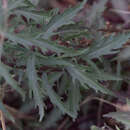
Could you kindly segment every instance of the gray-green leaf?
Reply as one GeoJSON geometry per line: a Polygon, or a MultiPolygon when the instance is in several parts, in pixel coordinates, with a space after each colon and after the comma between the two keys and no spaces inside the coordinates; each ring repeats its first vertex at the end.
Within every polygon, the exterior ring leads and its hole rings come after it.
{"type": "Polygon", "coordinates": [[[82,9],[84,5],[87,1],[88,0],[84,0],[83,2],[73,8],[68,9],[62,14],[54,16],[46,26],[43,31],[44,31],[43,36],[44,39],[48,39],[53,33],[53,31],[57,29],[63,25],[69,24],[73,22],[71,21],[74,16],[82,9]]]}
{"type": "Polygon", "coordinates": [[[27,63],[27,74],[29,81],[29,85],[30,89],[32,89],[35,102],[35,104],[39,107],[39,111],[40,119],[39,118],[40,122],[43,118],[44,116],[44,104],[42,98],[42,96],[39,90],[39,85],[37,81],[37,76],[35,68],[35,57],[34,56],[30,56],[27,63]]]}

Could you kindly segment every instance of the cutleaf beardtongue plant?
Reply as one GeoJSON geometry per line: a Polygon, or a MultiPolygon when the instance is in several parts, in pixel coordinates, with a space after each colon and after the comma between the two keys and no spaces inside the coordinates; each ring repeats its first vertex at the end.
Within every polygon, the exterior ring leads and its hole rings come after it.
{"type": "MultiPolygon", "coordinates": [[[[27,106],[30,111],[35,107],[39,110],[39,120],[47,122],[50,117],[52,122],[57,122],[50,114],[49,117],[44,109],[47,109],[45,101],[49,98],[55,109],[52,111],[52,115],[57,115],[53,112],[58,112],[57,118],[59,119],[61,115],[66,114],[71,117],[72,117],[74,121],[77,117],[79,108],[83,98],[84,98],[82,92],[88,92],[88,89],[93,90],[92,93],[98,92],[98,94],[104,94],[113,96],[115,94],[109,88],[103,85],[102,81],[108,82],[109,81],[114,81],[118,82],[122,80],[122,76],[118,76],[99,68],[98,64],[103,64],[102,60],[104,55],[112,54],[116,54],[122,46],[130,37],[130,32],[122,33],[116,34],[118,35],[111,34],[107,37],[97,31],[97,28],[91,29],[95,31],[86,31],[83,27],[77,35],[77,28],[81,28],[80,24],[74,22],[72,19],[84,6],[88,0],[84,0],[74,7],[66,10],[61,14],[56,14],[55,10],[46,12],[45,10],[41,12],[36,10],[31,0],[10,0],[8,3],[8,17],[10,16],[14,17],[10,21],[10,27],[3,33],[6,38],[3,45],[2,58],[0,65],[0,81],[3,81],[4,77],[5,82],[11,86],[13,90],[21,96],[23,100],[23,104],[21,106],[21,110],[27,106]],[[85,37],[93,40],[89,47],[88,46],[84,48],[77,47],[78,41],[81,37],[85,37]],[[50,39],[54,34],[59,34],[61,40],[68,39],[69,45],[68,47],[59,44],[59,39],[55,41],[50,39]],[[22,23],[25,27],[23,30],[16,34],[15,29],[19,27],[22,23]],[[95,58],[100,59],[101,62],[97,64],[91,60],[95,58]],[[71,33],[71,37],[67,38],[64,28],[66,28],[68,32],[67,33],[69,36],[71,33]],[[49,56],[45,53],[49,50],[53,53],[49,56]],[[41,28],[36,27],[37,24],[40,24],[41,28]],[[67,99],[65,99],[60,95],[65,95],[67,99]],[[73,27],[70,31],[70,26],[73,27]],[[60,33],[61,30],[64,33],[60,33]],[[30,102],[30,106],[28,105],[30,102]]],[[[4,115],[11,121],[15,122],[16,118],[8,111],[2,101],[0,99],[0,109],[7,114],[4,115]]],[[[3,30],[2,22],[4,13],[0,2],[0,23],[0,29],[3,30]]],[[[101,4],[105,6],[105,3],[101,4]]],[[[101,13],[101,9],[99,12],[101,13]]]]}

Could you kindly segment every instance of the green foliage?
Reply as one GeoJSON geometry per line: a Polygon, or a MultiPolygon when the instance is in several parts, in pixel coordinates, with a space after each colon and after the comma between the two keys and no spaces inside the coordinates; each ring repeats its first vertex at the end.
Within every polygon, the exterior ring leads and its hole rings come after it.
{"type": "Polygon", "coordinates": [[[93,6],[91,8],[87,13],[87,16],[86,17],[88,22],[89,28],[91,25],[91,27],[95,26],[96,28],[100,28],[101,27],[103,22],[104,22],[101,16],[106,7],[105,4],[106,4],[108,0],[102,0],[104,1],[100,1],[97,3],[95,2],[93,6]]]}
{"type": "Polygon", "coordinates": [[[69,115],[74,118],[73,113],[72,113],[66,108],[65,104],[61,101],[61,97],[56,94],[56,93],[49,84],[48,82],[47,75],[45,74],[43,74],[43,86],[44,86],[48,96],[49,96],[50,99],[53,104],[59,107],[59,108],[63,113],[67,113],[69,115]]]}
{"type": "Polygon", "coordinates": [[[39,87],[37,80],[37,76],[35,68],[35,57],[34,56],[30,56],[27,63],[27,76],[29,80],[30,91],[32,91],[29,93],[33,93],[33,95],[35,102],[36,106],[40,107],[39,108],[40,121],[41,121],[44,115],[44,104],[42,100],[42,97],[40,92],[39,87]]]}
{"type": "Polygon", "coordinates": [[[38,5],[39,1],[40,0],[27,0],[31,2],[31,4],[36,5],[34,6],[38,5]]]}
{"type": "Polygon", "coordinates": [[[120,122],[122,122],[125,126],[127,130],[130,129],[130,112],[113,112],[109,113],[103,116],[106,117],[111,117],[115,119],[120,122]]]}
{"type": "Polygon", "coordinates": [[[66,103],[68,107],[68,109],[69,109],[71,113],[73,113],[74,116],[73,117],[74,121],[76,119],[78,115],[79,105],[81,100],[81,96],[80,89],[78,83],[76,84],[71,83],[70,86],[71,84],[71,86],[68,91],[69,91],[68,94],[68,101],[66,103]]]}
{"type": "Polygon", "coordinates": [[[84,0],[84,1],[75,7],[73,8],[68,9],[62,14],[54,16],[49,22],[46,26],[44,30],[43,37],[43,38],[48,39],[53,33],[53,31],[64,25],[72,23],[72,21],[71,21],[74,16],[81,10],[87,1],[88,0],[84,0]]]}
{"type": "MultiPolygon", "coordinates": [[[[57,121],[64,115],[66,114],[74,120],[78,117],[78,112],[85,96],[87,92],[91,92],[94,95],[98,95],[115,96],[115,93],[112,88],[113,83],[121,82],[124,78],[120,72],[120,67],[118,67],[118,71],[115,75],[115,69],[111,68],[111,71],[106,70],[104,64],[100,62],[103,56],[120,53],[120,48],[127,42],[130,37],[130,31],[117,34],[112,33],[107,36],[97,30],[101,27],[104,27],[103,19],[100,20],[102,13],[105,9],[106,0],[99,3],[100,4],[95,3],[93,9],[91,7],[92,13],[87,14],[89,24],[85,25],[83,21],[76,23],[73,19],[84,6],[88,0],[84,0],[74,7],[67,9],[62,13],[60,13],[55,9],[47,11],[43,10],[37,10],[36,6],[39,2],[35,0],[10,0],[8,3],[8,9],[6,10],[2,8],[2,0],[0,0],[0,36],[3,36],[4,40],[0,42],[1,46],[0,79],[1,87],[4,82],[14,89],[13,94],[16,93],[23,99],[21,107],[21,110],[28,107],[25,111],[38,108],[39,115],[40,117],[39,122],[32,124],[48,128],[50,125],[55,126],[57,121]],[[92,41],[89,46],[85,44],[82,46],[80,42],[85,38],[92,41]],[[48,102],[54,107],[50,110],[49,114],[43,109],[48,109],[48,102]],[[94,25],[98,19],[100,23],[98,27],[94,25]],[[54,34],[57,34],[59,38],[53,39],[54,34]],[[108,86],[104,83],[111,83],[108,86]]],[[[106,115],[116,118],[129,126],[127,118],[128,113],[124,113],[125,117],[120,113],[114,113],[106,115]]],[[[8,119],[14,121],[16,117],[12,115],[10,111],[8,111],[1,100],[0,104],[0,108],[8,119]]],[[[92,130],[97,130],[97,127],[92,127],[92,130]]],[[[22,126],[22,122],[18,119],[19,124],[22,126]]],[[[112,57],[116,59],[118,57],[112,57]]],[[[111,61],[108,61],[111,65],[111,61]]]]}
{"type": "Polygon", "coordinates": [[[77,81],[75,80],[78,80],[84,88],[88,89],[89,88],[85,85],[87,85],[91,88],[95,89],[96,92],[101,91],[103,93],[108,94],[112,94],[113,96],[112,92],[111,92],[107,89],[105,88],[95,80],[93,78],[91,79],[88,74],[82,71],[83,70],[79,70],[73,67],[68,67],[67,69],[71,76],[74,83],[77,81]]]}
{"type": "Polygon", "coordinates": [[[127,42],[130,37],[130,34],[128,33],[123,33],[125,34],[112,35],[106,38],[104,37],[99,38],[98,41],[96,39],[94,47],[93,46],[91,50],[90,48],[90,52],[88,53],[88,57],[91,58],[97,58],[103,55],[106,55],[116,53],[119,51],[117,50],[116,49],[120,48],[123,44],[127,42]],[[115,49],[115,52],[114,50],[115,49]]]}
{"type": "Polygon", "coordinates": [[[7,83],[13,87],[16,91],[20,93],[23,99],[24,101],[25,99],[25,93],[22,89],[22,88],[19,87],[17,82],[13,79],[11,74],[10,74],[7,66],[1,63],[0,64],[0,73],[1,71],[0,75],[3,76],[7,83]]]}
{"type": "MultiPolygon", "coordinates": [[[[127,99],[127,104],[125,105],[126,109],[128,109],[127,111],[123,111],[111,112],[107,114],[104,115],[104,117],[108,117],[116,119],[117,121],[123,123],[125,125],[125,129],[129,130],[130,128],[130,113],[129,108],[130,104],[129,99],[127,99]]],[[[116,125],[116,129],[118,130],[119,129],[120,130],[116,125]]]]}

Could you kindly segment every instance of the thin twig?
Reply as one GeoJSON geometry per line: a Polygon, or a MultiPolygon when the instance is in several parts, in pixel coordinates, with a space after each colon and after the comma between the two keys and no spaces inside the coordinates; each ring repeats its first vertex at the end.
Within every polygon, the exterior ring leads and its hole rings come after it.
{"type": "Polygon", "coordinates": [[[6,130],[5,119],[2,111],[0,109],[0,121],[1,119],[2,130],[6,130]]]}
{"type": "Polygon", "coordinates": [[[121,107],[120,106],[110,102],[110,101],[105,100],[101,98],[95,97],[90,97],[92,96],[88,97],[81,103],[81,107],[82,106],[88,102],[92,100],[97,100],[103,102],[112,106],[116,108],[121,109],[121,107]]]}

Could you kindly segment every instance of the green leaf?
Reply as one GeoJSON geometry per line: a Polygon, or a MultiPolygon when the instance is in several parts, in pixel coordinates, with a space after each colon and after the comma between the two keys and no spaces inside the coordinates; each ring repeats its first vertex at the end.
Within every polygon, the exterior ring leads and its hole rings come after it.
{"type": "Polygon", "coordinates": [[[8,10],[14,12],[11,10],[13,10],[21,6],[22,6],[26,5],[24,4],[24,0],[9,0],[9,4],[8,2],[9,6],[8,4],[8,10]]]}
{"type": "Polygon", "coordinates": [[[16,10],[11,13],[18,15],[16,16],[21,16],[21,15],[26,17],[28,20],[28,22],[30,18],[31,19],[35,21],[37,23],[43,23],[43,18],[45,17],[41,14],[35,11],[21,10],[16,10]]]}
{"type": "Polygon", "coordinates": [[[104,117],[110,117],[116,119],[118,121],[123,123],[126,127],[128,130],[130,127],[130,112],[110,112],[112,113],[105,114],[104,117]]]}
{"type": "Polygon", "coordinates": [[[90,76],[91,78],[92,76],[92,79],[100,80],[101,81],[105,81],[109,80],[114,81],[119,81],[123,79],[121,77],[114,74],[109,73],[99,70],[99,73],[93,72],[89,72],[86,74],[90,76]]]}
{"type": "Polygon", "coordinates": [[[93,45],[90,49],[90,51],[87,56],[88,57],[92,59],[93,58],[97,58],[103,55],[114,54],[112,53],[116,53],[119,51],[115,51],[113,50],[112,52],[112,49],[119,49],[125,42],[126,44],[126,42],[130,37],[130,32],[126,32],[128,33],[122,33],[115,35],[114,34],[106,38],[105,37],[101,37],[100,40],[96,41],[95,40],[96,44],[93,45]]]}
{"type": "Polygon", "coordinates": [[[61,57],[61,58],[70,57],[74,57],[79,56],[85,54],[89,52],[89,48],[85,49],[76,50],[67,48],[68,49],[64,49],[64,53],[66,53],[62,56],[61,57]]]}
{"type": "Polygon", "coordinates": [[[48,50],[57,51],[55,52],[59,53],[64,51],[57,45],[51,41],[46,40],[42,40],[42,41],[34,39],[29,36],[29,37],[22,36],[13,34],[14,33],[10,34],[12,33],[5,33],[5,35],[9,40],[13,41],[13,44],[18,44],[18,43],[26,47],[26,48],[30,48],[28,47],[33,45],[41,48],[43,52],[47,51],[48,50]]]}
{"type": "Polygon", "coordinates": [[[88,52],[89,51],[88,47],[87,49],[77,50],[77,51],[71,48],[67,48],[59,45],[55,42],[49,40],[43,39],[38,40],[35,38],[33,38],[29,36],[28,37],[24,35],[25,36],[20,35],[16,35],[12,33],[11,33],[8,32],[4,33],[6,37],[7,38],[12,41],[14,42],[11,44],[18,44],[18,43],[26,47],[27,48],[28,48],[33,45],[41,48],[43,52],[46,52],[47,50],[51,50],[57,53],[64,53],[64,55],[59,58],[71,57],[78,56],[88,52]]]}
{"type": "Polygon", "coordinates": [[[58,45],[58,43],[56,43],[56,42],[44,39],[39,39],[41,40],[32,40],[33,44],[35,42],[37,46],[39,46],[43,51],[44,53],[44,50],[51,50],[58,53],[64,53],[62,57],[61,55],[60,58],[71,57],[73,57],[81,55],[86,53],[89,52],[89,48],[85,49],[77,50],[72,49],[74,48],[68,48],[58,45]]]}
{"type": "Polygon", "coordinates": [[[27,0],[29,1],[34,5],[36,6],[37,4],[38,6],[39,0],[27,0]]]}
{"type": "Polygon", "coordinates": [[[61,72],[56,72],[49,74],[49,75],[48,79],[50,84],[53,85],[54,83],[55,82],[61,77],[63,73],[61,72]]]}
{"type": "Polygon", "coordinates": [[[6,81],[9,85],[12,85],[10,86],[14,89],[22,96],[23,100],[25,100],[25,93],[22,88],[19,87],[18,83],[14,80],[9,72],[8,67],[2,63],[0,61],[0,75],[3,76],[6,81]]]}
{"type": "Polygon", "coordinates": [[[91,88],[97,91],[99,91],[105,94],[108,94],[113,95],[113,93],[109,90],[100,84],[96,81],[90,77],[88,76],[90,75],[86,75],[88,74],[84,72],[75,67],[66,67],[67,70],[71,76],[73,80],[74,83],[77,79],[79,81],[81,85],[85,88],[87,88],[86,85],[87,85],[91,88]]]}
{"type": "Polygon", "coordinates": [[[102,22],[102,17],[101,17],[103,12],[106,8],[105,4],[106,4],[108,0],[102,0],[104,1],[100,0],[102,1],[95,2],[93,5],[87,12],[86,19],[87,17],[87,26],[91,27],[96,26],[98,26],[98,28],[101,26],[103,21],[102,22]]]}
{"type": "Polygon", "coordinates": [[[12,44],[18,44],[18,43],[26,47],[26,48],[30,48],[28,47],[34,45],[31,43],[32,42],[27,39],[23,37],[21,37],[15,34],[7,32],[3,33],[5,34],[5,37],[12,41],[12,44]]]}
{"type": "Polygon", "coordinates": [[[46,26],[43,31],[44,31],[43,37],[44,39],[48,39],[53,33],[53,31],[57,29],[63,25],[69,24],[73,22],[71,21],[74,16],[81,10],[87,1],[88,0],[84,0],[84,1],[75,7],[73,8],[68,9],[62,14],[54,16],[46,26]]]}
{"type": "Polygon", "coordinates": [[[63,52],[62,48],[60,48],[60,46],[55,43],[55,42],[43,39],[41,40],[32,40],[33,43],[35,43],[35,45],[39,46],[43,51],[44,52],[46,50],[51,50],[55,52],[59,53],[63,52]]]}
{"type": "Polygon", "coordinates": [[[74,65],[70,62],[66,60],[56,58],[52,57],[47,57],[45,58],[41,58],[37,59],[37,65],[38,63],[41,67],[41,65],[54,66],[52,67],[59,66],[64,66],[62,67],[68,66],[72,66],[74,65]]]}
{"type": "Polygon", "coordinates": [[[97,63],[95,63],[90,59],[86,57],[82,56],[80,57],[87,62],[91,67],[93,70],[99,74],[100,74],[100,71],[96,64],[97,63]]]}
{"type": "Polygon", "coordinates": [[[66,104],[71,112],[73,113],[73,120],[75,120],[76,119],[78,115],[79,105],[81,98],[80,89],[78,83],[74,84],[73,85],[72,81],[68,89],[68,102],[67,100],[66,104]]]}
{"type": "Polygon", "coordinates": [[[44,116],[44,104],[42,98],[42,96],[39,90],[39,86],[37,80],[37,76],[35,68],[35,57],[34,56],[30,56],[27,63],[27,74],[29,81],[29,86],[31,90],[32,88],[35,104],[39,107],[39,111],[40,119],[39,118],[40,122],[43,118],[44,116]]]}
{"type": "Polygon", "coordinates": [[[58,108],[64,113],[62,114],[67,113],[69,116],[74,117],[73,113],[68,110],[66,106],[65,108],[65,104],[61,101],[61,97],[58,95],[57,94],[53,89],[51,85],[50,87],[47,77],[46,73],[45,75],[44,73],[42,77],[43,85],[45,87],[47,94],[49,97],[52,103],[58,107],[58,108]]]}
{"type": "Polygon", "coordinates": [[[122,80],[121,76],[119,75],[117,75],[105,72],[104,71],[99,69],[96,64],[97,63],[94,63],[91,59],[84,57],[81,58],[86,61],[87,61],[87,62],[90,66],[90,68],[94,69],[86,74],[89,75],[91,78],[92,76],[92,79],[100,80],[100,81],[104,80],[105,81],[110,80],[114,80],[118,81],[122,80]]]}

